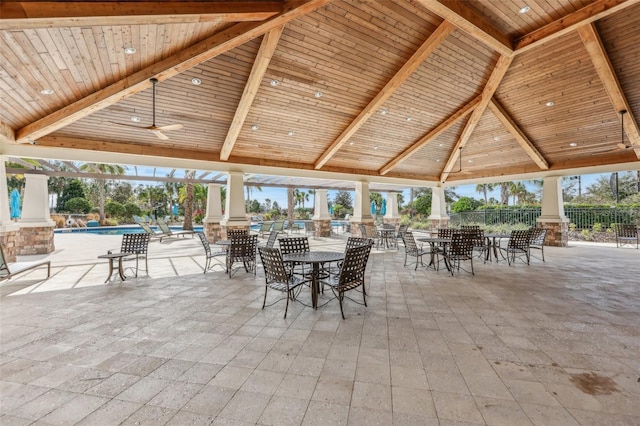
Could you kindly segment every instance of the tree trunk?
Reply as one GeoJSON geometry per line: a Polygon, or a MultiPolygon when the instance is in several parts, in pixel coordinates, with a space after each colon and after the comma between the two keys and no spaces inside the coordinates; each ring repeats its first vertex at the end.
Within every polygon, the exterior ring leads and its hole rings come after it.
{"type": "Polygon", "coordinates": [[[105,219],[105,187],[104,189],[105,184],[105,180],[103,179],[98,179],[99,193],[99,221],[102,225],[105,219]]]}
{"type": "Polygon", "coordinates": [[[186,195],[184,202],[184,215],[183,230],[193,230],[193,208],[194,192],[194,188],[192,180],[195,175],[195,171],[189,170],[185,173],[185,177],[190,180],[188,180],[185,187],[186,195]]]}
{"type": "Polygon", "coordinates": [[[288,216],[287,218],[289,229],[292,229],[294,212],[294,192],[293,188],[288,188],[287,191],[287,207],[288,216]]]}

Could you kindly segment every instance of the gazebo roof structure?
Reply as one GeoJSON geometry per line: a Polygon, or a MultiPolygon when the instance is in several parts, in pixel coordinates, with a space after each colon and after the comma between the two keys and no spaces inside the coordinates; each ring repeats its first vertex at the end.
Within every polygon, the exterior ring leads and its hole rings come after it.
{"type": "Polygon", "coordinates": [[[398,185],[437,185],[633,169],[640,166],[640,0],[568,0],[546,1],[361,0],[253,1],[227,2],[202,1],[126,2],[3,2],[0,6],[0,52],[3,70],[0,91],[0,153],[7,156],[151,165],[313,178],[346,178],[398,185]]]}

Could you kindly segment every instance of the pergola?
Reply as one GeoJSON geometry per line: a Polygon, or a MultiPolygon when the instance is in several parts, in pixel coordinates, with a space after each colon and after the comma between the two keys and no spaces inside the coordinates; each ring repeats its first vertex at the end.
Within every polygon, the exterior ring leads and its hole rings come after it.
{"type": "Polygon", "coordinates": [[[184,168],[231,173],[352,181],[365,200],[370,185],[436,186],[436,219],[443,219],[440,199],[444,185],[545,177],[546,218],[562,219],[557,198],[558,176],[640,168],[640,135],[637,117],[640,105],[640,0],[626,0],[491,1],[415,0],[310,0],[306,1],[2,2],[0,26],[2,64],[0,153],[5,156],[184,168]]]}

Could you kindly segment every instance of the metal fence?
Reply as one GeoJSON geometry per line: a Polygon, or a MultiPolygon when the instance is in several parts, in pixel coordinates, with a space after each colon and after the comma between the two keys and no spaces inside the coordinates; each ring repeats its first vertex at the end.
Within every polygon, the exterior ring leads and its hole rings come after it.
{"type": "MultiPolygon", "coordinates": [[[[524,209],[493,209],[470,211],[450,214],[450,225],[456,227],[461,225],[474,224],[494,225],[507,224],[511,225],[524,224],[533,228],[536,224],[536,220],[541,214],[541,208],[528,208],[524,209]]],[[[596,223],[605,229],[611,227],[613,223],[631,223],[640,224],[640,208],[612,207],[610,208],[565,208],[565,215],[569,218],[571,223],[575,225],[576,229],[591,229],[596,223]]]]}

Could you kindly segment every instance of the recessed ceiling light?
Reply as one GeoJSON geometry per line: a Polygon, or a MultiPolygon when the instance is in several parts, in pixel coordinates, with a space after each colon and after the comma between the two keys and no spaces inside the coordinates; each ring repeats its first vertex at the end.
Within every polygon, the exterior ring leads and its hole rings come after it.
{"type": "Polygon", "coordinates": [[[323,93],[319,91],[315,92],[314,96],[317,98],[319,98],[323,96],[323,93]]]}
{"type": "Polygon", "coordinates": [[[291,129],[288,133],[289,136],[294,136],[295,134],[296,133],[292,130],[291,129]]]}
{"type": "Polygon", "coordinates": [[[469,158],[468,163],[472,163],[474,161],[470,159],[469,158]]]}
{"type": "Polygon", "coordinates": [[[499,141],[500,139],[500,137],[498,136],[494,136],[493,139],[495,141],[499,141]]]}
{"type": "Polygon", "coordinates": [[[255,124],[251,126],[251,130],[253,131],[257,131],[259,128],[260,127],[256,124],[255,124]]]}
{"type": "Polygon", "coordinates": [[[380,112],[381,114],[382,115],[387,115],[389,111],[387,110],[389,109],[384,108],[383,109],[382,108],[380,112]]]}
{"type": "Polygon", "coordinates": [[[440,145],[439,143],[439,147],[443,147],[443,146],[442,142],[440,145]]]}
{"type": "Polygon", "coordinates": [[[279,84],[278,80],[274,79],[273,78],[270,82],[270,85],[275,87],[276,86],[280,85],[279,84]]]}
{"type": "Polygon", "coordinates": [[[374,146],[374,150],[378,150],[378,146],[374,146]]]}
{"type": "Polygon", "coordinates": [[[132,122],[136,122],[136,123],[141,121],[140,117],[136,116],[131,116],[131,118],[130,118],[132,122]]]}
{"type": "Polygon", "coordinates": [[[407,117],[406,120],[408,122],[412,121],[412,117],[407,117]]]}
{"type": "Polygon", "coordinates": [[[193,85],[201,85],[202,82],[201,79],[197,78],[192,78],[191,82],[192,82],[193,85]]]}
{"type": "Polygon", "coordinates": [[[352,146],[354,143],[353,141],[350,141],[349,144],[350,145],[352,146]]]}
{"type": "Polygon", "coordinates": [[[50,95],[54,93],[55,92],[51,89],[42,89],[40,93],[44,95],[50,95]]]}
{"type": "Polygon", "coordinates": [[[523,6],[520,10],[519,8],[519,13],[523,14],[528,12],[532,9],[528,6],[527,5],[523,6]]]}
{"type": "Polygon", "coordinates": [[[436,159],[436,162],[440,162],[442,160],[440,159],[436,159]]]}
{"type": "Polygon", "coordinates": [[[550,107],[554,105],[554,102],[553,101],[549,101],[544,104],[548,107],[550,107]]]}
{"type": "Polygon", "coordinates": [[[136,53],[136,49],[133,47],[126,47],[124,50],[125,53],[129,55],[135,54],[136,53]]]}
{"type": "Polygon", "coordinates": [[[578,146],[577,145],[577,143],[573,142],[569,144],[569,146],[574,147],[578,146]]]}

